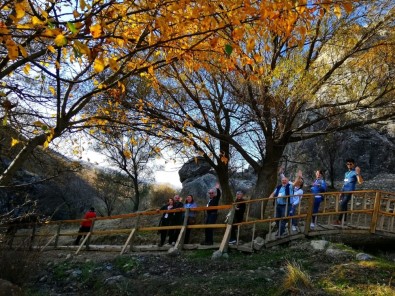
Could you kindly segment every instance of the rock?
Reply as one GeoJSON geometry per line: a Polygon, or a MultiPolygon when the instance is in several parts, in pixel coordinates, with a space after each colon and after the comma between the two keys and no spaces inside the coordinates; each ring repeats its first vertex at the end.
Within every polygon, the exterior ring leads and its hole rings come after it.
{"type": "Polygon", "coordinates": [[[370,255],[365,253],[359,253],[356,255],[356,259],[360,261],[369,261],[374,259],[373,256],[370,255]]]}
{"type": "Polygon", "coordinates": [[[264,239],[260,237],[256,237],[253,242],[253,246],[254,250],[257,250],[258,251],[262,249],[265,243],[265,240],[264,239]]]}
{"type": "Polygon", "coordinates": [[[21,296],[23,295],[22,290],[21,288],[14,284],[6,280],[2,279],[0,279],[0,296],[21,296]]]}
{"type": "Polygon", "coordinates": [[[82,273],[82,271],[78,269],[75,269],[77,270],[73,270],[71,273],[71,276],[75,278],[79,277],[82,273]]]}
{"type": "Polygon", "coordinates": [[[113,276],[109,278],[107,278],[104,282],[104,284],[112,285],[120,282],[126,279],[125,278],[125,277],[121,275],[116,275],[118,276],[113,276]]]}
{"type": "Polygon", "coordinates": [[[324,240],[313,240],[310,244],[314,250],[323,250],[327,247],[329,242],[324,240]]]}
{"type": "Polygon", "coordinates": [[[214,252],[213,253],[211,259],[214,260],[218,259],[222,257],[223,257],[223,253],[219,250],[218,250],[214,252]]]}
{"type": "Polygon", "coordinates": [[[330,247],[325,251],[325,254],[333,258],[335,258],[339,260],[343,260],[341,259],[345,258],[349,257],[349,252],[334,248],[330,247]]]}
{"type": "Polygon", "coordinates": [[[217,177],[210,173],[201,176],[194,179],[188,179],[182,183],[182,189],[180,195],[185,197],[189,194],[192,194],[196,203],[200,206],[205,206],[207,203],[208,197],[207,193],[209,189],[214,187],[217,182],[217,177]]]}
{"type": "Polygon", "coordinates": [[[181,253],[179,249],[175,247],[171,247],[168,251],[168,255],[174,257],[176,257],[180,255],[181,253]]]}
{"type": "Polygon", "coordinates": [[[193,178],[193,179],[197,177],[202,176],[210,172],[212,168],[210,164],[202,157],[197,157],[190,160],[182,166],[178,173],[179,173],[180,180],[182,183],[188,179],[193,178]]]}

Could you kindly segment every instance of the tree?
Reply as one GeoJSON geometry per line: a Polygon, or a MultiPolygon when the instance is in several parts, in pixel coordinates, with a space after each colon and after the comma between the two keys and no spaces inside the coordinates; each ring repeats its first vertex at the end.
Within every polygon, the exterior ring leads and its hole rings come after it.
{"type": "MultiPolygon", "coordinates": [[[[296,15],[293,22],[285,22],[281,25],[262,29],[259,25],[253,24],[241,28],[233,27],[228,36],[233,50],[229,54],[228,60],[212,55],[209,60],[200,57],[200,62],[209,64],[205,71],[209,73],[221,73],[221,77],[226,80],[224,91],[225,97],[236,104],[237,108],[230,109],[228,118],[232,119],[230,126],[238,128],[243,134],[226,133],[205,122],[206,117],[197,118],[189,116],[182,121],[177,121],[170,117],[174,130],[181,130],[190,136],[190,142],[199,142],[205,136],[213,137],[234,147],[256,172],[258,177],[254,198],[270,196],[277,180],[277,171],[287,144],[300,141],[335,132],[394,118],[395,112],[392,97],[394,92],[393,75],[394,60],[392,54],[394,3],[385,1],[379,1],[374,3],[360,2],[353,13],[348,3],[344,3],[342,7],[334,5],[334,14],[329,12],[329,6],[320,7],[316,12],[320,17],[308,20],[296,15]]],[[[207,99],[204,90],[213,90],[212,86],[192,75],[187,75],[183,71],[179,78],[180,85],[187,85],[182,94],[165,97],[169,106],[175,105],[174,109],[180,109],[183,105],[188,112],[189,105],[207,99]],[[199,92],[195,91],[195,86],[199,86],[199,92]],[[191,78],[194,83],[188,83],[191,78]]],[[[212,108],[202,104],[201,109],[206,112],[212,108]]],[[[151,116],[163,120],[162,113],[151,116]]],[[[160,105],[161,110],[167,110],[167,106],[160,105]]],[[[167,82],[168,76],[164,76],[163,83],[167,82]]],[[[221,104],[216,97],[214,104],[221,104]]]]}
{"type": "MultiPolygon", "coordinates": [[[[222,36],[220,32],[236,23],[247,23],[259,20],[259,12],[264,9],[271,13],[279,8],[275,5],[260,6],[248,6],[248,10],[236,3],[227,7],[219,3],[203,1],[164,2],[160,0],[148,1],[94,1],[88,4],[84,0],[76,1],[10,1],[2,0],[0,4],[2,21],[0,25],[1,54],[0,59],[0,77],[3,89],[1,93],[2,121],[16,128],[24,137],[24,146],[11,164],[1,175],[0,184],[6,185],[34,148],[40,145],[47,147],[50,142],[66,133],[80,130],[94,125],[99,126],[104,125],[112,118],[88,112],[102,92],[112,90],[122,93],[124,89],[123,80],[135,75],[154,74],[155,70],[180,59],[190,68],[199,67],[194,60],[193,53],[214,52],[224,56],[224,44],[216,42],[222,36]]],[[[115,99],[113,107],[117,107],[119,102],[115,99]]],[[[293,7],[284,7],[288,10],[293,7]]]]}
{"type": "MultiPolygon", "coordinates": [[[[148,166],[149,161],[158,156],[160,152],[159,144],[149,139],[148,135],[124,129],[115,132],[105,131],[100,135],[93,136],[97,142],[96,151],[106,156],[109,163],[114,165],[123,173],[124,173],[131,182],[131,184],[127,186],[132,189],[134,194],[129,197],[133,203],[133,211],[138,211],[141,200],[141,193],[142,187],[147,186],[153,178],[153,170],[148,166]]],[[[125,188],[127,182],[122,182],[125,188]]]]}

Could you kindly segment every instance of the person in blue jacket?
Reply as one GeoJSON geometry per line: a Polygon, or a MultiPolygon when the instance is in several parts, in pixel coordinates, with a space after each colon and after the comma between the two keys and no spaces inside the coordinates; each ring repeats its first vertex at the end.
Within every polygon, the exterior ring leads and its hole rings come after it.
{"type": "Polygon", "coordinates": [[[312,221],[309,228],[314,229],[315,227],[317,222],[317,218],[314,214],[318,213],[320,205],[323,199],[323,197],[320,193],[326,192],[327,188],[327,185],[324,178],[324,174],[322,170],[317,170],[315,174],[316,178],[312,185],[311,190],[311,191],[314,195],[313,216],[312,221]]]}
{"type": "MultiPolygon", "coordinates": [[[[341,191],[346,193],[342,193],[340,199],[340,211],[347,211],[348,202],[351,200],[352,193],[347,193],[351,191],[355,191],[356,183],[360,184],[364,183],[361,174],[361,169],[357,166],[355,166],[355,162],[353,158],[346,159],[346,165],[348,170],[345,174],[344,179],[344,183],[341,191]]],[[[341,225],[343,217],[344,215],[344,220],[346,220],[346,216],[341,213],[338,218],[338,220],[333,223],[337,225],[341,225]]]]}
{"type": "MultiPolygon", "coordinates": [[[[270,196],[270,198],[276,198],[275,202],[276,206],[276,218],[282,218],[287,216],[287,211],[289,212],[291,205],[289,196],[294,194],[293,185],[289,183],[289,179],[282,174],[281,175],[281,184],[276,187],[274,191],[270,196]]],[[[286,219],[280,221],[280,220],[276,221],[277,226],[278,230],[277,236],[282,236],[285,232],[286,219]]]]}

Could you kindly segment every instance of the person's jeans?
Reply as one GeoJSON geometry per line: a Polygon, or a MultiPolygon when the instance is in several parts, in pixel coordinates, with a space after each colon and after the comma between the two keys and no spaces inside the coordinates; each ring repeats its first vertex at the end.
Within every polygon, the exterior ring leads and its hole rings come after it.
{"type": "Polygon", "coordinates": [[[315,197],[314,199],[313,212],[312,222],[315,223],[316,223],[317,219],[317,216],[313,215],[319,212],[319,208],[322,201],[322,197],[320,195],[319,197],[315,197]]]}
{"type": "MultiPolygon", "coordinates": [[[[352,194],[342,194],[340,198],[340,210],[343,211],[347,211],[348,203],[351,200],[352,194]]],[[[338,220],[341,221],[342,221],[343,215],[343,213],[342,212],[339,216],[338,220]]],[[[346,214],[344,214],[344,221],[346,221],[346,214]]]]}
{"type": "MultiPolygon", "coordinates": [[[[296,214],[297,209],[298,205],[294,205],[296,206],[290,206],[289,216],[295,216],[296,214]]],[[[298,219],[292,219],[292,224],[293,226],[297,226],[298,223],[298,219]]]]}
{"type": "MultiPolygon", "coordinates": [[[[281,218],[286,216],[286,205],[281,205],[277,204],[276,209],[276,218],[281,218]]],[[[286,220],[282,220],[280,221],[276,221],[277,226],[279,230],[279,235],[281,236],[285,231],[286,220]]]]}
{"type": "MultiPolygon", "coordinates": [[[[208,213],[206,217],[205,224],[215,224],[217,219],[217,213],[208,213]]],[[[205,231],[205,242],[212,243],[213,243],[213,228],[206,228],[205,231]]]]}

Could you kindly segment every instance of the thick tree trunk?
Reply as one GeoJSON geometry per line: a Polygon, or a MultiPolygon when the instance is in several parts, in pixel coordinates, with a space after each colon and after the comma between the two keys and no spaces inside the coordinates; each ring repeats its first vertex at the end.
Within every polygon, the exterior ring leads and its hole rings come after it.
{"type": "Polygon", "coordinates": [[[0,186],[3,186],[8,185],[11,181],[17,170],[19,170],[27,159],[31,154],[32,152],[36,147],[44,144],[47,138],[47,135],[43,134],[38,136],[37,136],[29,141],[27,143],[21,150],[18,154],[10,164],[6,170],[1,174],[0,179],[0,186]]]}
{"type": "MultiPolygon", "coordinates": [[[[259,171],[257,173],[257,182],[253,192],[252,199],[267,198],[270,196],[278,182],[278,170],[280,162],[284,149],[277,149],[273,150],[266,150],[268,151],[266,155],[265,160],[259,171]]],[[[252,206],[250,212],[252,216],[259,216],[261,210],[265,213],[267,202],[265,202],[262,210],[260,206],[252,206]]]]}
{"type": "Polygon", "coordinates": [[[221,188],[222,194],[221,199],[222,199],[221,203],[224,204],[231,204],[233,201],[232,192],[229,183],[229,176],[228,167],[226,166],[218,166],[217,165],[216,170],[218,176],[218,180],[221,188]]]}

